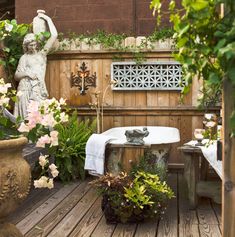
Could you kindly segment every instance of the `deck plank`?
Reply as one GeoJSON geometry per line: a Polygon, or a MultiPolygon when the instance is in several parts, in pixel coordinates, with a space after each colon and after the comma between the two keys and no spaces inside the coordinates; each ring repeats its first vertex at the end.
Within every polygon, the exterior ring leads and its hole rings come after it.
{"type": "Polygon", "coordinates": [[[179,237],[200,237],[199,228],[199,226],[195,224],[183,223],[185,224],[179,224],[179,237]]]}
{"type": "Polygon", "coordinates": [[[33,187],[32,187],[29,195],[14,213],[11,214],[8,218],[8,220],[12,223],[16,224],[26,217],[30,213],[38,207],[43,203],[51,196],[59,190],[62,186],[62,184],[57,182],[54,188],[50,190],[48,189],[37,189],[33,187]]]}
{"type": "Polygon", "coordinates": [[[158,219],[154,220],[148,221],[141,223],[139,223],[137,227],[136,234],[135,232],[135,237],[155,237],[156,235],[157,230],[158,226],[158,219]]]}
{"type": "Polygon", "coordinates": [[[199,199],[199,204],[196,210],[189,209],[189,202],[187,196],[187,190],[182,173],[169,173],[168,183],[174,191],[176,198],[170,200],[163,220],[154,220],[142,222],[137,224],[107,224],[100,207],[100,198],[96,195],[95,190],[88,185],[89,179],[82,182],[64,186],[60,184],[51,190],[33,190],[27,199],[15,213],[9,219],[18,223],[17,225],[23,233],[25,237],[115,237],[162,237],[167,236],[178,237],[193,237],[206,236],[221,237],[221,232],[220,228],[221,222],[221,205],[214,204],[208,199],[199,199]]]}
{"type": "Polygon", "coordinates": [[[98,197],[97,196],[96,192],[94,189],[90,189],[86,194],[74,208],[72,209],[52,231],[48,236],[53,237],[63,237],[67,236],[72,232],[74,228],[79,222],[90,208],[98,197]]]}
{"type": "Polygon", "coordinates": [[[178,174],[178,193],[179,213],[179,236],[182,237],[198,237],[200,236],[198,224],[199,222],[197,216],[196,210],[191,210],[189,207],[188,192],[187,185],[184,178],[182,174],[178,174]]]}
{"type": "Polygon", "coordinates": [[[94,204],[84,217],[75,228],[73,231],[69,236],[70,237],[89,237],[98,223],[102,217],[101,203],[101,199],[99,197],[94,204]]]}
{"type": "Polygon", "coordinates": [[[212,205],[214,212],[215,210],[216,216],[220,225],[222,225],[222,218],[221,213],[222,209],[221,211],[221,205],[219,204],[217,204],[213,202],[212,205]]]}
{"type": "Polygon", "coordinates": [[[91,237],[100,237],[98,236],[107,237],[111,237],[114,230],[116,226],[116,224],[107,224],[106,221],[105,217],[103,216],[98,224],[91,235],[91,237]]]}
{"type": "Polygon", "coordinates": [[[113,237],[134,237],[135,232],[137,225],[138,224],[117,224],[117,225],[112,236],[113,237]]]}
{"type": "Polygon", "coordinates": [[[199,223],[203,225],[206,224],[218,225],[219,223],[214,211],[211,206],[210,201],[209,199],[205,198],[201,198],[201,200],[198,206],[197,210],[199,221],[199,223]]]}
{"type": "Polygon", "coordinates": [[[59,202],[65,198],[75,187],[80,184],[76,183],[71,183],[73,184],[63,186],[63,187],[46,201],[32,212],[25,218],[16,225],[18,229],[23,233],[21,234],[25,234],[37,224],[43,217],[57,206],[59,202]]]}
{"type": "Polygon", "coordinates": [[[25,236],[26,237],[40,237],[47,236],[48,233],[52,231],[52,230],[63,218],[80,200],[87,192],[91,187],[88,185],[88,181],[85,181],[75,188],[72,193],[63,200],[61,201],[57,207],[56,207],[38,223],[36,227],[30,230],[25,236]]]}
{"type": "Polygon", "coordinates": [[[210,225],[205,223],[205,224],[202,225],[201,223],[199,226],[199,228],[201,236],[206,237],[221,237],[221,233],[218,225],[210,225]]]}
{"type": "Polygon", "coordinates": [[[158,231],[157,236],[162,237],[177,237],[178,235],[178,220],[177,213],[178,209],[177,198],[177,174],[168,174],[168,183],[174,192],[176,197],[170,200],[166,211],[162,218],[159,222],[158,231]]]}

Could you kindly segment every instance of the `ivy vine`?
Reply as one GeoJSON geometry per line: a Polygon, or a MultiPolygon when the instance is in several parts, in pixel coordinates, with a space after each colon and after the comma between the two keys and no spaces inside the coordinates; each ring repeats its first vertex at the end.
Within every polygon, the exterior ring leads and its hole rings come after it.
{"type": "Polygon", "coordinates": [[[31,25],[27,24],[17,24],[16,20],[12,19],[14,20],[8,20],[0,21],[0,40],[1,44],[0,49],[0,64],[4,66],[5,70],[6,71],[8,80],[12,83],[13,86],[15,86],[14,74],[16,70],[18,63],[19,60],[23,53],[22,43],[23,41],[24,36],[30,31],[31,25]]]}
{"type": "MultiPolygon", "coordinates": [[[[173,55],[182,65],[183,73],[186,84],[182,92],[184,94],[188,92],[193,80],[195,76],[203,80],[204,88],[209,88],[213,91],[221,91],[223,80],[228,80],[234,88],[235,86],[235,5],[234,0],[181,0],[182,9],[177,9],[176,6],[175,0],[171,0],[168,7],[168,14],[170,11],[170,20],[173,24],[175,32],[174,37],[178,51],[173,55]],[[221,6],[221,2],[225,4],[227,9],[225,14],[222,16],[219,10],[221,6]]],[[[158,22],[160,20],[160,16],[166,13],[162,9],[162,4],[164,0],[152,0],[150,6],[157,15],[158,22]]],[[[231,115],[231,126],[233,137],[235,134],[235,109],[231,115]]],[[[235,100],[235,90],[234,92],[234,102],[235,100]]],[[[206,96],[207,91],[204,91],[206,96]]]]}

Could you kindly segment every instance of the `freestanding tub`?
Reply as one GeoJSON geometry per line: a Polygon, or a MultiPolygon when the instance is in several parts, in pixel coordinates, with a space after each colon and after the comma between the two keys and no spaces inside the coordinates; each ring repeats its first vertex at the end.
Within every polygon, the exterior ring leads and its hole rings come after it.
{"type": "Polygon", "coordinates": [[[107,135],[115,138],[115,140],[111,140],[107,146],[106,150],[105,161],[105,171],[115,174],[123,170],[128,172],[131,168],[134,163],[138,162],[139,158],[145,155],[146,152],[151,152],[151,155],[154,156],[155,161],[166,168],[169,154],[170,146],[173,143],[180,142],[180,138],[179,129],[171,127],[151,126],[133,126],[131,127],[118,127],[112,128],[102,133],[103,135],[107,135]],[[143,127],[146,127],[149,132],[149,135],[143,139],[145,143],[142,145],[136,145],[126,144],[127,142],[125,134],[126,130],[130,130],[137,129],[143,130],[143,127]]]}

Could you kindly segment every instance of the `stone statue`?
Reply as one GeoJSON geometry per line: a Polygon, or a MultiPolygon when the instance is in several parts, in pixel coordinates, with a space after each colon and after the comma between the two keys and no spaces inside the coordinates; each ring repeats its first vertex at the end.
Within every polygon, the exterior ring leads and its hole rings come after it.
{"type": "MultiPolygon", "coordinates": [[[[23,119],[27,119],[27,109],[28,105],[31,100],[40,102],[48,97],[48,94],[45,83],[45,78],[47,59],[47,55],[57,38],[58,33],[50,17],[44,14],[45,12],[39,9],[37,17],[43,20],[47,25],[51,35],[49,39],[45,43],[44,47],[40,51],[38,48],[38,42],[35,34],[39,32],[30,33],[25,36],[23,41],[23,45],[24,55],[21,56],[15,75],[15,80],[20,82],[19,83],[17,90],[21,95],[15,105],[14,112],[14,116],[17,117],[19,116],[23,119]]],[[[40,28],[39,26],[35,29],[40,28]]]]}
{"type": "Polygon", "coordinates": [[[149,134],[149,132],[146,127],[143,127],[143,131],[139,129],[127,130],[126,130],[125,134],[127,141],[127,143],[126,144],[141,145],[145,144],[144,143],[144,142],[143,138],[148,136],[149,134]]]}

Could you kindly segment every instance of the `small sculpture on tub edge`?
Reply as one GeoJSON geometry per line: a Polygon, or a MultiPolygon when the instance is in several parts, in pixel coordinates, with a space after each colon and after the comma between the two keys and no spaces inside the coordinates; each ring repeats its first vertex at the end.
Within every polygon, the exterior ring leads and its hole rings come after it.
{"type": "Polygon", "coordinates": [[[149,134],[149,130],[148,132],[147,127],[143,127],[143,131],[139,129],[126,130],[125,133],[125,134],[127,141],[125,144],[138,145],[143,145],[145,143],[143,139],[143,138],[148,136],[149,134]]]}

